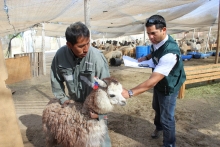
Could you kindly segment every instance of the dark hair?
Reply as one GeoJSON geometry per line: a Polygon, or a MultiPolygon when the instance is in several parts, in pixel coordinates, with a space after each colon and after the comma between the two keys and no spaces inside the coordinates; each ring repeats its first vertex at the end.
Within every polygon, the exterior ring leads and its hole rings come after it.
{"type": "Polygon", "coordinates": [[[146,24],[144,25],[147,27],[151,27],[149,26],[155,25],[156,29],[164,29],[162,28],[166,27],[166,22],[164,18],[162,16],[158,15],[154,15],[152,16],[146,20],[146,24]]]}
{"type": "Polygon", "coordinates": [[[90,35],[90,32],[86,25],[85,25],[81,22],[77,22],[72,24],[68,27],[67,28],[65,34],[65,35],[67,42],[69,42],[73,45],[77,43],[77,39],[81,37],[88,37],[89,39],[90,35]]]}

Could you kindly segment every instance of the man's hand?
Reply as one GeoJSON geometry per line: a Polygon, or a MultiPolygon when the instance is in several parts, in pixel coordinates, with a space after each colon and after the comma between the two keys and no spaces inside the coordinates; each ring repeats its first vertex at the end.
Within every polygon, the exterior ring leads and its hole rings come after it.
{"type": "Polygon", "coordinates": [[[63,108],[67,106],[68,106],[68,105],[70,102],[70,100],[66,100],[62,105],[61,107],[63,108]]]}
{"type": "Polygon", "coordinates": [[[124,88],[123,87],[122,96],[127,99],[130,97],[128,93],[128,90],[127,90],[124,88]]]}
{"type": "Polygon", "coordinates": [[[93,119],[97,119],[98,118],[98,114],[92,111],[90,111],[90,117],[93,119]]]}
{"type": "Polygon", "coordinates": [[[141,62],[146,60],[146,59],[145,55],[144,57],[138,58],[138,62],[141,62]]]}

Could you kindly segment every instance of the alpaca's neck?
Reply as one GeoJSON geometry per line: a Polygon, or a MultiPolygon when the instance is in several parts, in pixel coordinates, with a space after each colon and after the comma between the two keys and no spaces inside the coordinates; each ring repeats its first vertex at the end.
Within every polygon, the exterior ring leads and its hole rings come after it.
{"type": "Polygon", "coordinates": [[[110,112],[113,110],[113,105],[110,103],[109,96],[106,91],[105,91],[101,89],[99,89],[98,94],[98,96],[96,98],[96,102],[99,109],[99,112],[97,113],[104,114],[110,112]]]}

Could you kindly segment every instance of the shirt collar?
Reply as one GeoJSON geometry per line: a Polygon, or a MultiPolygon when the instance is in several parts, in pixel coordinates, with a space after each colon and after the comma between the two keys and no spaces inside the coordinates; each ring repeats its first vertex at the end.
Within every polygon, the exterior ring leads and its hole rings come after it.
{"type": "Polygon", "coordinates": [[[166,35],[165,39],[160,42],[157,44],[153,44],[154,49],[155,51],[163,45],[168,39],[168,35],[166,35]]]}
{"type": "Polygon", "coordinates": [[[74,58],[73,59],[78,62],[79,62],[83,59],[78,57],[77,57],[69,47],[67,45],[68,50],[70,51],[74,58]]]}

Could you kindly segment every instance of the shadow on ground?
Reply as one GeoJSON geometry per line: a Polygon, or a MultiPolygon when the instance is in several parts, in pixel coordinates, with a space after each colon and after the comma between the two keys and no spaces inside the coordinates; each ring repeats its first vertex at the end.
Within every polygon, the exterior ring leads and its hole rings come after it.
{"type": "Polygon", "coordinates": [[[34,114],[30,114],[28,115],[24,115],[19,117],[19,119],[22,123],[23,124],[27,127],[26,132],[26,136],[28,140],[31,144],[33,144],[34,147],[45,147],[44,139],[44,135],[42,129],[42,117],[38,115],[34,114]]]}

